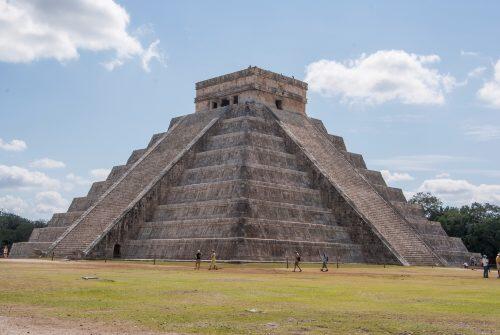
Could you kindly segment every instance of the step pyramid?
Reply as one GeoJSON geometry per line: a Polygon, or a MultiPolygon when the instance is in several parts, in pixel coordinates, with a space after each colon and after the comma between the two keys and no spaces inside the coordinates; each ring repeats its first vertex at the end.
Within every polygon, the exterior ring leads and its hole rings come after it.
{"type": "Polygon", "coordinates": [[[387,186],[379,172],[368,170],[361,155],[348,152],[341,137],[328,134],[321,121],[307,117],[305,110],[307,84],[303,82],[254,67],[245,70],[197,83],[196,113],[173,119],[167,132],[154,135],[146,148],[134,151],[125,165],[115,167],[105,181],[94,183],[86,197],[75,198],[66,213],[54,214],[47,227],[34,230],[28,242],[15,244],[10,255],[14,257],[32,257],[38,255],[52,255],[56,257],[149,259],[154,258],[177,260],[192,259],[196,250],[216,250],[219,259],[235,261],[283,261],[299,251],[305,261],[318,261],[321,253],[343,262],[415,265],[456,265],[468,260],[471,256],[460,239],[448,237],[439,223],[426,221],[421,207],[407,203],[401,190],[387,186]]]}

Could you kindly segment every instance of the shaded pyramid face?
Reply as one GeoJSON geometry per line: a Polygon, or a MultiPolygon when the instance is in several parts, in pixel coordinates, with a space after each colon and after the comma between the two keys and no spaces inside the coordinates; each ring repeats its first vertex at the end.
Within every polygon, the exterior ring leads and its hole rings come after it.
{"type": "Polygon", "coordinates": [[[301,157],[288,145],[274,118],[261,107],[246,105],[232,108],[201,144],[179,179],[168,189],[164,198],[153,211],[150,219],[132,232],[127,240],[120,248],[124,258],[147,258],[158,257],[172,259],[191,259],[194,250],[202,249],[207,253],[214,248],[221,259],[242,260],[282,261],[287,257],[292,258],[295,250],[300,251],[305,259],[318,260],[320,253],[339,255],[344,261],[359,262],[364,260],[362,247],[351,240],[349,228],[338,224],[339,220],[328,206],[328,200],[315,183],[312,175],[301,157]]]}

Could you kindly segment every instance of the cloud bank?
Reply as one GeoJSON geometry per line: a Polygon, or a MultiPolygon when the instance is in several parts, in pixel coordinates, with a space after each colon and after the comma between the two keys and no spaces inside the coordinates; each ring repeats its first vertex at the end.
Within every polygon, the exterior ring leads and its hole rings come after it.
{"type": "Polygon", "coordinates": [[[66,166],[64,162],[55,160],[48,158],[43,158],[34,161],[30,163],[30,166],[34,168],[47,169],[54,169],[63,168],[66,166]]]}
{"type": "Polygon", "coordinates": [[[27,147],[26,143],[24,141],[16,139],[11,140],[10,142],[6,142],[0,138],[0,148],[1,150],[17,152],[22,151],[24,151],[27,147]]]}
{"type": "Polygon", "coordinates": [[[476,185],[466,180],[453,179],[447,178],[440,178],[438,179],[433,179],[425,180],[418,189],[419,192],[429,192],[437,196],[442,199],[447,203],[455,205],[460,205],[469,204],[473,202],[487,202],[496,204],[500,204],[500,185],[492,184],[482,184],[476,185]]]}
{"type": "Polygon", "coordinates": [[[162,56],[158,49],[159,41],[155,41],[149,48],[144,49],[139,40],[127,32],[127,28],[130,22],[130,16],[124,8],[112,0],[52,0],[48,1],[36,0],[29,1],[25,0],[9,1],[1,0],[0,5],[0,61],[15,63],[28,63],[42,59],[55,59],[60,62],[64,62],[77,59],[81,51],[86,50],[95,52],[110,51],[115,53],[114,59],[108,62],[106,68],[111,70],[123,64],[126,60],[136,57],[140,57],[144,70],[149,71],[149,62],[154,59],[161,60],[162,56]]]}
{"type": "Polygon", "coordinates": [[[500,58],[494,66],[494,74],[493,78],[482,86],[477,93],[478,98],[489,106],[493,108],[500,109],[500,58]]]}
{"type": "Polygon", "coordinates": [[[340,62],[333,60],[320,60],[307,65],[305,79],[311,90],[326,96],[339,96],[343,103],[380,104],[391,101],[397,101],[404,104],[419,105],[440,105],[445,103],[445,94],[451,91],[457,84],[455,78],[447,74],[443,74],[430,66],[440,61],[440,57],[436,55],[418,55],[400,50],[381,50],[369,55],[363,54],[358,58],[340,62]]]}
{"type": "Polygon", "coordinates": [[[45,174],[41,172],[37,171],[33,171],[20,167],[16,166],[12,166],[0,165],[0,188],[30,188],[37,187],[49,189],[54,189],[60,187],[60,182],[57,180],[49,177],[45,174]]]}
{"type": "Polygon", "coordinates": [[[402,173],[396,172],[392,173],[388,170],[381,170],[381,173],[384,179],[387,183],[394,182],[405,181],[409,181],[414,179],[412,176],[407,173],[402,173]]]}

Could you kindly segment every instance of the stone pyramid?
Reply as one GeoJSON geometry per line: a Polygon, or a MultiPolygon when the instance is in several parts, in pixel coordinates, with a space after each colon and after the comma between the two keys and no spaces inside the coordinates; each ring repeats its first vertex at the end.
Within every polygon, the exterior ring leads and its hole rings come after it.
{"type": "Polygon", "coordinates": [[[125,165],[114,167],[106,180],[94,183],[86,197],[75,198],[66,213],[55,213],[47,227],[34,230],[28,242],[15,244],[10,255],[14,257],[34,257],[40,255],[75,258],[105,258],[190,260],[198,248],[207,254],[214,248],[222,260],[239,261],[283,261],[298,250],[306,261],[318,261],[320,252],[344,262],[414,265],[458,265],[472,257],[459,238],[448,237],[438,222],[431,222],[425,218],[421,207],[407,203],[401,190],[387,186],[379,172],[368,170],[361,155],[348,152],[342,138],[328,133],[321,121],[307,117],[305,112],[307,83],[255,67],[196,83],[195,113],[173,119],[167,132],[154,135],[146,148],[134,151],[125,165]]]}

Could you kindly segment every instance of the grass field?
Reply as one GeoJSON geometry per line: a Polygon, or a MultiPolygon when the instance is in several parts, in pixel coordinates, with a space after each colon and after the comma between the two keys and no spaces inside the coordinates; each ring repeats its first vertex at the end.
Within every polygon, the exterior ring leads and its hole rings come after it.
{"type": "Polygon", "coordinates": [[[480,271],[444,268],[361,266],[341,266],[338,270],[332,265],[329,273],[321,273],[316,265],[305,266],[304,273],[294,273],[279,264],[256,264],[236,265],[222,264],[223,269],[217,271],[193,270],[189,263],[165,263],[99,262],[23,261],[8,260],[0,262],[0,315],[28,317],[78,323],[83,320],[102,325],[117,325],[148,331],[207,334],[496,334],[500,326],[500,282],[493,271],[489,280],[483,279],[480,271]],[[82,280],[85,275],[97,276],[99,280],[82,280]]]}

